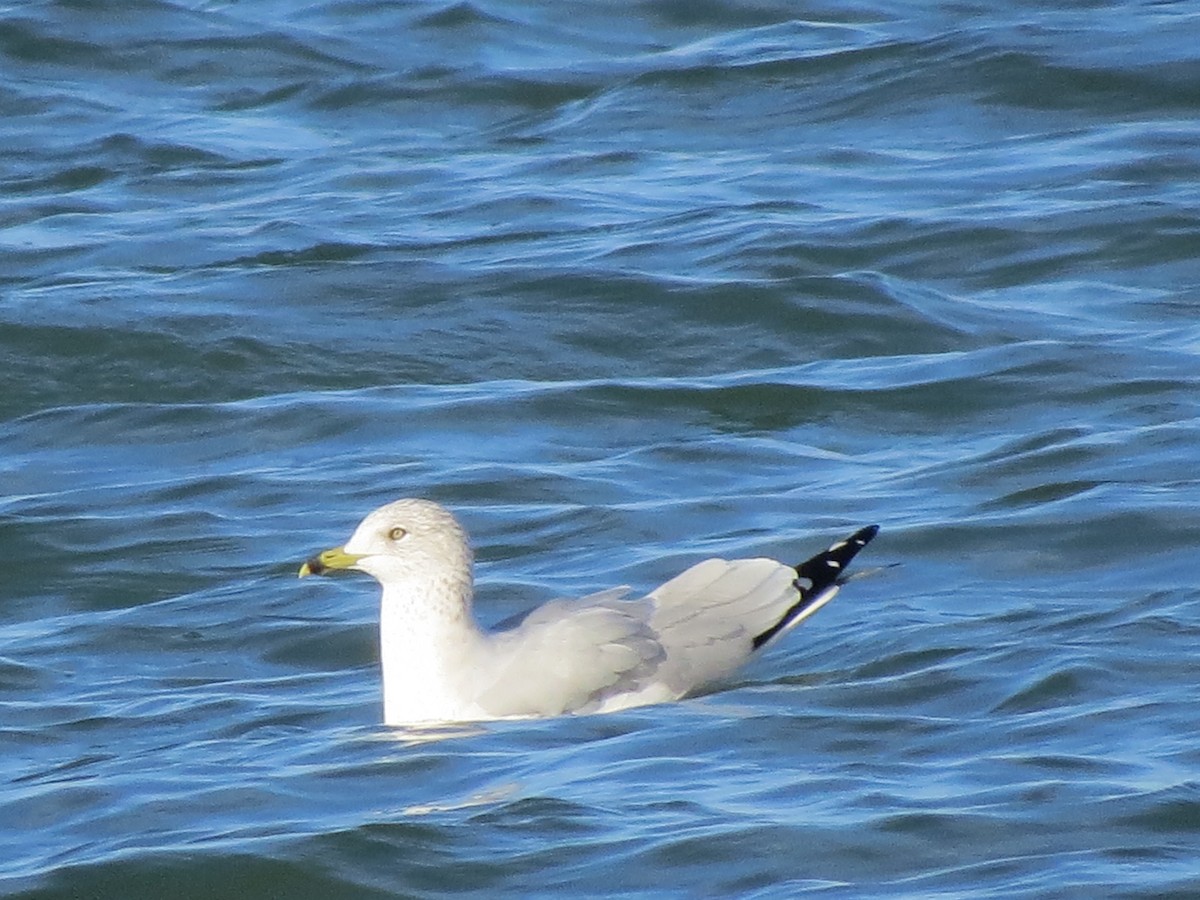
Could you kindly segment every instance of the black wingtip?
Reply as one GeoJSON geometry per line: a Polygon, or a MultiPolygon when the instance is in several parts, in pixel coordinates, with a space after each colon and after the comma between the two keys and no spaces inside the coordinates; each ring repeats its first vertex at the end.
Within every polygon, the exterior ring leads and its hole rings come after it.
{"type": "Polygon", "coordinates": [[[837,542],[825,551],[814,556],[795,567],[797,574],[795,585],[800,594],[798,600],[781,618],[776,624],[753,639],[753,648],[756,650],[820,605],[830,597],[830,588],[835,588],[844,580],[847,567],[854,558],[878,533],[879,525],[871,525],[859,529],[847,538],[837,542]]]}
{"type": "Polygon", "coordinates": [[[797,566],[798,586],[802,593],[814,595],[818,594],[828,587],[839,582],[845,573],[845,569],[854,558],[879,532],[879,525],[869,525],[858,530],[848,537],[835,543],[825,551],[810,558],[797,566]],[[802,582],[806,580],[811,584],[807,586],[802,582]]]}

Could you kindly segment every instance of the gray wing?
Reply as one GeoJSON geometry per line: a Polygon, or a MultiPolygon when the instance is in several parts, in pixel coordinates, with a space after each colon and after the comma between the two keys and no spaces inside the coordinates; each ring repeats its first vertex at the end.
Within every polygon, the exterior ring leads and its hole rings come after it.
{"type": "Polygon", "coordinates": [[[692,567],[638,600],[621,600],[629,589],[618,588],[573,601],[557,600],[538,608],[516,627],[491,636],[476,702],[492,716],[544,715],[607,710],[675,699],[732,673],[756,651],[818,610],[838,592],[847,565],[878,531],[877,526],[868,526],[795,567],[771,559],[707,560],[692,567]]]}
{"type": "Polygon", "coordinates": [[[690,568],[640,600],[622,600],[628,589],[615,589],[576,600],[554,600],[531,612],[517,627],[491,635],[488,664],[482,668],[476,702],[493,716],[543,716],[608,709],[676,698],[732,672],[754,652],[755,637],[773,628],[797,601],[796,569],[769,559],[734,560],[709,559],[690,568]]]}
{"type": "Polygon", "coordinates": [[[755,639],[777,626],[793,609],[801,595],[795,569],[778,561],[760,558],[736,560],[712,559],[699,563],[653,591],[648,597],[656,606],[650,623],[665,651],[665,659],[655,676],[679,696],[728,675],[745,662],[760,645],[755,639]]]}
{"type": "Polygon", "coordinates": [[[667,654],[655,676],[668,687],[681,692],[688,692],[729,674],[756,651],[818,611],[837,594],[850,561],[878,534],[878,525],[864,527],[795,567],[770,559],[710,560],[700,563],[650,593],[656,610],[650,624],[667,654]]]}
{"type": "Polygon", "coordinates": [[[575,600],[554,600],[534,610],[517,627],[490,635],[487,665],[483,666],[476,702],[492,716],[546,716],[572,712],[588,712],[601,708],[609,697],[635,691],[649,680],[666,654],[649,623],[654,608],[646,599],[622,601],[629,588],[616,588],[575,600]]]}

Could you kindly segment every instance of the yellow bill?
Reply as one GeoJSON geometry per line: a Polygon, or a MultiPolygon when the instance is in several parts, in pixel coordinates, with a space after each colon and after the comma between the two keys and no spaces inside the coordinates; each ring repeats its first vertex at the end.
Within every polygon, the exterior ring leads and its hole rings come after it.
{"type": "Polygon", "coordinates": [[[302,578],[311,575],[324,575],[354,568],[358,561],[363,558],[361,555],[349,554],[341,547],[336,547],[325,551],[308,560],[300,567],[298,577],[302,578]]]}

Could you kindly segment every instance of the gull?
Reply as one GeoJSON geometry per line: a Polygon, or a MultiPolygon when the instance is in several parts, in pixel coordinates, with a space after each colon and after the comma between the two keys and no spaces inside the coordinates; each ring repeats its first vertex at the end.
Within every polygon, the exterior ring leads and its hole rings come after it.
{"type": "Polygon", "coordinates": [[[640,598],[627,599],[628,587],[612,588],[577,599],[551,600],[509,627],[490,632],[482,631],[473,614],[472,551],[465,531],[448,509],[426,499],[401,499],[368,513],[344,546],[325,551],[303,563],[299,577],[354,570],[372,575],[381,585],[380,645],[385,724],[394,726],[465,722],[605,712],[681,699],[729,675],[758,652],[831,601],[844,581],[847,565],[876,534],[879,526],[864,527],[796,567],[768,558],[703,560],[640,598]]]}

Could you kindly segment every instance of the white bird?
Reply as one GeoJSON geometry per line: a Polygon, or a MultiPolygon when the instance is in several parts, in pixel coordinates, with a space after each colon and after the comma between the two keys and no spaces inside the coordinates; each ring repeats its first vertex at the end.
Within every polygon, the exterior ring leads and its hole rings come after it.
{"type": "Polygon", "coordinates": [[[867,526],[796,567],[765,558],[702,561],[639,599],[623,599],[630,588],[615,588],[573,600],[553,600],[538,608],[513,627],[489,633],[480,629],[473,614],[472,554],[466,533],[448,510],[429,500],[401,499],[371,512],[344,545],[319,554],[300,567],[300,577],[352,569],[372,575],[382,586],[380,633],[385,723],[399,725],[602,712],[678,699],[732,673],[758,650],[821,608],[839,591],[847,564],[876,534],[879,526],[867,526]]]}

